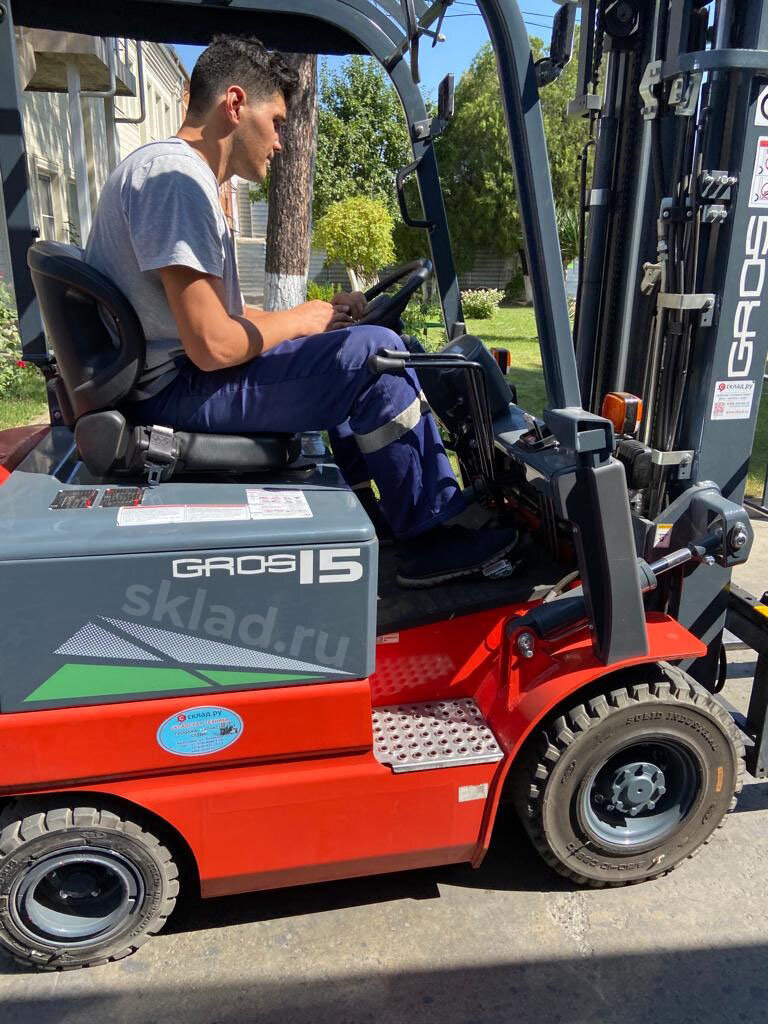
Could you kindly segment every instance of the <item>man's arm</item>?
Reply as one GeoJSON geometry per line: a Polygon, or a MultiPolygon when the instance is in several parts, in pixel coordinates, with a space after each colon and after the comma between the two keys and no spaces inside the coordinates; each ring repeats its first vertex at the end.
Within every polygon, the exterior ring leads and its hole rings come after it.
{"type": "Polygon", "coordinates": [[[227,311],[222,279],[179,265],[161,267],[158,271],[187,356],[202,371],[211,371],[247,362],[284,341],[343,327],[353,322],[348,315],[331,304],[318,300],[305,303],[289,311],[263,312],[249,308],[244,316],[230,315],[227,311]]]}

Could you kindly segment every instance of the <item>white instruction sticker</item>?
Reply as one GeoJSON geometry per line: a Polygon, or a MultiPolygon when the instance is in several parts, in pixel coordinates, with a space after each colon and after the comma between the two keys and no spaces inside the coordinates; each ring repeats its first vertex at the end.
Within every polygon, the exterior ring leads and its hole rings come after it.
{"type": "Polygon", "coordinates": [[[167,505],[158,506],[121,507],[117,514],[117,523],[121,526],[141,526],[167,524],[206,522],[246,521],[250,519],[247,505],[203,505],[197,506],[167,505]]]}
{"type": "Polygon", "coordinates": [[[751,412],[755,387],[755,381],[716,381],[711,416],[711,420],[730,420],[749,419],[751,412]]]}
{"type": "Polygon", "coordinates": [[[458,801],[460,803],[483,799],[487,797],[489,789],[488,783],[460,786],[458,789],[458,801]]]}
{"type": "Polygon", "coordinates": [[[749,203],[750,207],[768,207],[768,137],[762,136],[758,140],[749,203]]]}
{"type": "Polygon", "coordinates": [[[312,512],[303,491],[299,490],[254,488],[246,491],[247,500],[251,519],[263,520],[280,519],[313,518],[312,512]]]}

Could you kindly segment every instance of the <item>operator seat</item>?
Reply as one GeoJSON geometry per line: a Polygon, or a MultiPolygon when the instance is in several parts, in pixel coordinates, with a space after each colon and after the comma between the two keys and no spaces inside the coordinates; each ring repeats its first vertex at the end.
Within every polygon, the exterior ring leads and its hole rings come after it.
{"type": "Polygon", "coordinates": [[[228,435],[174,431],[163,425],[129,423],[121,408],[144,366],[146,342],[141,323],[133,307],[113,282],[85,262],[79,247],[58,242],[41,240],[28,249],[28,265],[57,364],[55,390],[65,424],[74,427],[76,446],[86,467],[95,475],[147,473],[151,483],[183,473],[261,472],[285,468],[300,456],[300,437],[288,434],[228,435]]]}

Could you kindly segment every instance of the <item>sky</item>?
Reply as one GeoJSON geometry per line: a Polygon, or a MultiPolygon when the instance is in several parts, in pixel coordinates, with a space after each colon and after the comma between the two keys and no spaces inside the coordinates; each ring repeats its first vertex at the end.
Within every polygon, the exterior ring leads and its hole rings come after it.
{"type": "MultiPolygon", "coordinates": [[[[458,81],[488,37],[483,20],[478,11],[474,0],[456,0],[444,19],[442,31],[447,40],[432,49],[430,40],[422,38],[420,48],[420,63],[423,91],[426,97],[436,100],[437,86],[446,73],[452,72],[458,81]]],[[[547,44],[550,37],[552,20],[559,5],[551,0],[518,0],[530,35],[539,35],[547,44]]],[[[203,47],[176,44],[176,49],[183,63],[190,72],[203,47]]],[[[330,68],[338,67],[344,58],[328,57],[330,68]]]]}

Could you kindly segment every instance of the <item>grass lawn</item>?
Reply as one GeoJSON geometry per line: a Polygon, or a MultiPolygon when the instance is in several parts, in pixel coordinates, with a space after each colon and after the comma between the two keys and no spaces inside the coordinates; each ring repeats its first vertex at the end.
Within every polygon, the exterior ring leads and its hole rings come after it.
{"type": "MultiPolygon", "coordinates": [[[[481,337],[487,345],[507,348],[511,354],[511,376],[518,389],[518,399],[522,407],[539,416],[546,403],[546,398],[533,309],[527,308],[503,308],[497,310],[491,320],[467,320],[468,331],[481,337]]],[[[38,374],[25,390],[24,396],[0,401],[0,430],[31,422],[45,414],[46,408],[42,378],[38,374]]],[[[747,489],[748,494],[761,496],[768,452],[768,398],[761,403],[747,489]]],[[[444,333],[433,328],[430,332],[430,340],[437,341],[444,333]]]]}
{"type": "Polygon", "coordinates": [[[6,429],[35,422],[47,414],[47,403],[45,397],[45,388],[42,376],[39,371],[29,370],[27,379],[22,386],[18,395],[11,398],[0,398],[0,430],[6,429]]]}

